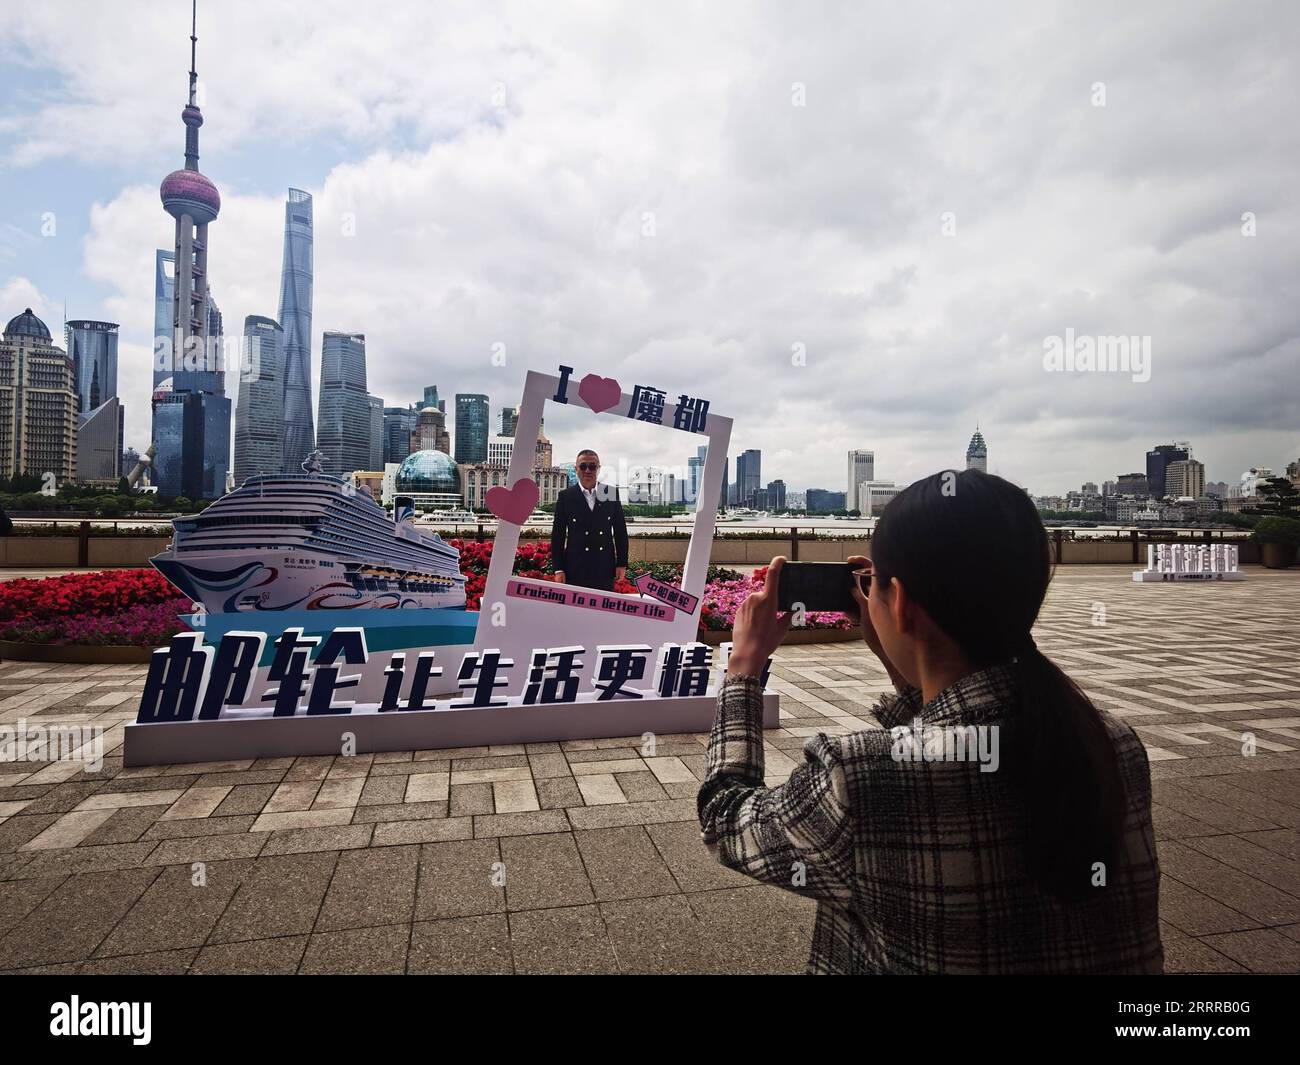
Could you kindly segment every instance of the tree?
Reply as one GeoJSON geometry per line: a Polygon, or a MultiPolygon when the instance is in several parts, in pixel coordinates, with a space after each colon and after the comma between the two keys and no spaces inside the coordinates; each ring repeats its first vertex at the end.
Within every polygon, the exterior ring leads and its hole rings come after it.
{"type": "Polygon", "coordinates": [[[120,494],[131,494],[132,489],[131,488],[127,476],[123,476],[118,479],[117,492],[120,494]]]}
{"type": "Polygon", "coordinates": [[[1266,515],[1281,517],[1300,517],[1300,491],[1285,477],[1271,477],[1259,483],[1257,493],[1262,502],[1252,508],[1255,512],[1266,515]]]}
{"type": "Polygon", "coordinates": [[[181,511],[188,511],[193,509],[194,505],[192,501],[187,497],[183,496],[178,496],[172,502],[173,509],[181,511]]]}

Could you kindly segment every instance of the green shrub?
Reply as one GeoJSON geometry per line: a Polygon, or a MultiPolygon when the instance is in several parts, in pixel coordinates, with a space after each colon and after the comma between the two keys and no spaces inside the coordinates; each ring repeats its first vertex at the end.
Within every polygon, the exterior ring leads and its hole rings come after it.
{"type": "Polygon", "coordinates": [[[1295,547],[1300,545],[1300,520],[1287,517],[1270,516],[1259,519],[1254,528],[1253,537],[1258,543],[1276,543],[1295,547]]]}

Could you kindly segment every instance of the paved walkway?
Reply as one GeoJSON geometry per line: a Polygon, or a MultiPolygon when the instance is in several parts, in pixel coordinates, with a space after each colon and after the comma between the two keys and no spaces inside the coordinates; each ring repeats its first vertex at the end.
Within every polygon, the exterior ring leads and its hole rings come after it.
{"type": "MultiPolygon", "coordinates": [[[[799,972],[806,960],[813,906],[803,899],[753,883],[714,864],[698,840],[694,801],[704,760],[705,736],[660,736],[653,757],[643,757],[639,739],[123,769],[111,752],[100,774],[72,773],[76,766],[0,763],[0,970],[80,972],[799,972]],[[205,863],[206,886],[194,886],[195,863],[205,863]]],[[[1212,586],[1132,585],[1126,566],[1061,569],[1036,634],[1040,646],[1080,680],[1101,706],[1130,720],[1149,747],[1164,879],[1161,906],[1170,971],[1299,971],[1300,960],[1300,571],[1250,570],[1247,583],[1212,586]],[[1242,756],[1242,734],[1254,735],[1258,754],[1242,756]]],[[[769,783],[785,778],[809,735],[866,727],[864,702],[886,682],[864,649],[854,643],[793,647],[778,654],[773,685],[782,695],[783,727],[768,734],[769,783]]],[[[96,722],[110,727],[108,746],[115,747],[138,699],[143,667],[48,666],[0,663],[0,723],[96,722]]]]}

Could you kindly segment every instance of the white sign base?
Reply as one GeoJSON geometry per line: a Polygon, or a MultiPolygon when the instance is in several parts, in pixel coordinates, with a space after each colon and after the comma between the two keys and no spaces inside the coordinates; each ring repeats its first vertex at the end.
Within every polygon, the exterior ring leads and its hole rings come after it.
{"type": "MultiPolygon", "coordinates": [[[[123,747],[125,767],[172,763],[223,761],[256,758],[342,754],[347,733],[355,738],[350,749],[358,754],[602,738],[655,736],[710,732],[716,713],[716,694],[697,696],[657,697],[474,709],[365,712],[360,708],[352,714],[152,723],[127,723],[123,747]]],[[[778,694],[764,692],[763,726],[778,727],[778,694]]]]}

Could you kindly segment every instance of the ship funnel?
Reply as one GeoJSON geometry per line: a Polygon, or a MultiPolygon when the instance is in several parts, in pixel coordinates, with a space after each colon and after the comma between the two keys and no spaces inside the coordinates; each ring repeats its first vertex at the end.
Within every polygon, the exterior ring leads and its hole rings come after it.
{"type": "Polygon", "coordinates": [[[413,522],[415,517],[414,500],[408,496],[395,496],[394,501],[394,519],[397,524],[413,522]]]}

